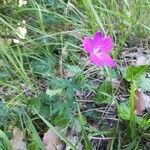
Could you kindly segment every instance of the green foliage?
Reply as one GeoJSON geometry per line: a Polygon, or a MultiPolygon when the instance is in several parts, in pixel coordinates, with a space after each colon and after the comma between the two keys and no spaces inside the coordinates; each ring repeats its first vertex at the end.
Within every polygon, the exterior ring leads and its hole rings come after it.
{"type": "Polygon", "coordinates": [[[55,126],[66,127],[71,120],[71,118],[69,114],[68,115],[68,111],[67,113],[65,109],[64,111],[66,112],[62,112],[62,113],[55,116],[53,122],[55,126]]]}
{"type": "Polygon", "coordinates": [[[53,96],[57,95],[57,94],[61,95],[62,91],[61,89],[52,90],[48,89],[47,88],[46,93],[50,98],[53,96]]]}
{"type": "Polygon", "coordinates": [[[87,133],[86,133],[84,128],[85,124],[85,120],[82,114],[81,113],[78,103],[77,104],[78,112],[80,125],[81,125],[82,132],[84,139],[85,147],[86,149],[91,150],[93,149],[91,144],[88,138],[87,133]]]}
{"type": "Polygon", "coordinates": [[[130,120],[130,111],[129,106],[125,105],[127,104],[121,103],[118,108],[119,114],[122,119],[126,120],[130,120]]]}
{"type": "MultiPolygon", "coordinates": [[[[37,109],[35,110],[39,112],[41,107],[41,101],[38,99],[34,98],[32,99],[31,99],[28,105],[28,106],[31,110],[33,109],[37,109]]],[[[34,111],[32,111],[32,112],[33,112],[34,111]]]]}
{"type": "Polygon", "coordinates": [[[146,74],[148,67],[149,66],[143,65],[142,66],[128,67],[126,71],[126,77],[125,77],[127,81],[134,81],[139,80],[142,75],[146,74]]]}
{"type": "Polygon", "coordinates": [[[143,130],[146,130],[150,128],[150,119],[146,119],[141,117],[138,118],[138,123],[143,130]]]}
{"type": "Polygon", "coordinates": [[[5,150],[13,150],[12,146],[6,134],[1,130],[0,129],[0,147],[5,150]],[[3,142],[3,147],[2,147],[1,143],[2,144],[1,142],[3,142]]]}
{"type": "Polygon", "coordinates": [[[67,69],[71,72],[78,76],[82,73],[83,73],[82,69],[78,66],[72,65],[67,65],[67,69]]]}
{"type": "Polygon", "coordinates": [[[32,149],[40,150],[40,148],[37,142],[36,141],[35,137],[33,135],[32,140],[28,145],[28,150],[34,150],[32,149]]]}
{"type": "Polygon", "coordinates": [[[9,114],[9,109],[7,109],[5,104],[2,102],[0,102],[0,126],[1,126],[7,121],[9,114]]]}
{"type": "Polygon", "coordinates": [[[75,110],[76,112],[75,101],[75,89],[78,89],[78,85],[76,84],[74,80],[63,79],[63,78],[61,79],[53,79],[49,81],[50,87],[50,89],[47,89],[46,93],[41,95],[40,96],[41,105],[40,112],[43,116],[49,117],[53,118],[52,119],[53,124],[58,125],[64,127],[71,121],[74,116],[75,110]]]}
{"type": "Polygon", "coordinates": [[[30,130],[33,134],[32,133],[33,137],[40,148],[41,150],[45,150],[45,146],[42,140],[41,139],[41,138],[38,133],[32,122],[31,118],[27,115],[29,114],[25,114],[26,116],[27,125],[30,130]]]}
{"type": "Polygon", "coordinates": [[[47,58],[43,59],[45,58],[41,59],[43,60],[33,61],[31,67],[32,65],[33,70],[37,73],[44,75],[49,74],[49,73],[52,74],[55,70],[55,59],[51,57],[49,58],[47,58]]]}
{"type": "Polygon", "coordinates": [[[112,83],[109,81],[104,81],[104,82],[100,84],[97,90],[96,94],[96,98],[95,102],[99,104],[104,103],[108,103],[112,101],[112,90],[113,92],[112,83]]]}
{"type": "Polygon", "coordinates": [[[1,71],[0,69],[0,79],[2,79],[7,80],[11,78],[9,77],[11,77],[9,73],[5,71],[1,71]]]}
{"type": "Polygon", "coordinates": [[[63,24],[64,22],[64,20],[57,15],[53,14],[44,14],[43,16],[44,20],[44,24],[55,25],[63,24]]]}
{"type": "MultiPolygon", "coordinates": [[[[52,8],[53,10],[61,9],[62,7],[62,11],[65,7],[65,5],[59,1],[53,0],[46,0],[44,1],[47,6],[52,8]]],[[[42,2],[42,1],[41,0],[41,2],[42,2]]],[[[61,10],[59,10],[59,11],[60,11],[61,10]]]]}
{"type": "Polygon", "coordinates": [[[140,80],[141,84],[140,82],[140,88],[145,91],[150,91],[150,78],[148,78],[142,77],[140,80]]]}
{"type": "MultiPolygon", "coordinates": [[[[118,107],[119,115],[121,118],[122,119],[128,121],[130,120],[130,110],[129,106],[123,103],[121,103],[118,107]]],[[[150,126],[149,122],[150,124],[150,119],[142,118],[144,117],[135,116],[135,121],[134,119],[135,123],[136,123],[140,126],[139,127],[143,129],[143,130],[147,130],[150,126]]]]}
{"type": "Polygon", "coordinates": [[[79,4],[83,4],[84,2],[84,0],[76,0],[79,4]]]}
{"type": "Polygon", "coordinates": [[[42,104],[40,108],[40,114],[44,117],[49,117],[51,113],[50,108],[50,106],[45,104],[42,104]]]}

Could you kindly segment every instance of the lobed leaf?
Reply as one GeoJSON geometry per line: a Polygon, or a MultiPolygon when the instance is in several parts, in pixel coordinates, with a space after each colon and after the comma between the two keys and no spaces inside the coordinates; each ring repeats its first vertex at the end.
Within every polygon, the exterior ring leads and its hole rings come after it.
{"type": "Polygon", "coordinates": [[[127,81],[131,81],[138,80],[142,75],[146,74],[148,67],[149,66],[143,65],[141,66],[132,66],[127,68],[126,72],[126,76],[125,77],[127,81]]]}

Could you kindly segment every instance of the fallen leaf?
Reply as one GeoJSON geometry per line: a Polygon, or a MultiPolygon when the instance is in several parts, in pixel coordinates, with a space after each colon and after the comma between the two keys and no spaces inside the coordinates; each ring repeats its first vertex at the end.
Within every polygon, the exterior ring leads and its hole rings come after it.
{"type": "Polygon", "coordinates": [[[143,115],[145,109],[146,110],[149,112],[150,110],[150,97],[142,92],[143,91],[137,90],[135,94],[136,96],[136,107],[135,111],[137,115],[143,115]]]}
{"type": "Polygon", "coordinates": [[[24,140],[23,133],[19,128],[15,127],[13,130],[13,138],[10,140],[12,144],[13,148],[13,150],[27,150],[26,143],[22,140],[24,140]]]}
{"type": "Polygon", "coordinates": [[[137,115],[142,115],[145,109],[144,98],[143,97],[143,93],[139,90],[137,90],[135,94],[136,96],[136,110],[135,110],[137,115]]]}
{"type": "Polygon", "coordinates": [[[43,143],[44,142],[46,146],[46,150],[57,150],[55,149],[59,150],[62,150],[64,146],[59,137],[58,138],[50,128],[44,135],[43,139],[43,143]]]}
{"type": "Polygon", "coordinates": [[[138,66],[143,65],[150,65],[150,55],[140,55],[138,56],[137,57],[136,65],[138,66]]]}

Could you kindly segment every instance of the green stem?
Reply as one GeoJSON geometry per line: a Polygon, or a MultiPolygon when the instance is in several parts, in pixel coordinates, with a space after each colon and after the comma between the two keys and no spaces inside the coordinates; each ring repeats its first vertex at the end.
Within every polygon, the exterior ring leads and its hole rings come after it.
{"type": "Polygon", "coordinates": [[[131,82],[130,85],[131,86],[130,89],[131,87],[130,92],[130,110],[131,108],[130,112],[131,116],[130,117],[134,114],[135,106],[135,94],[134,90],[135,90],[133,82],[131,82]]]}
{"type": "Polygon", "coordinates": [[[131,82],[130,85],[131,86],[130,89],[131,87],[130,92],[130,126],[131,136],[132,140],[135,139],[136,135],[136,121],[135,106],[135,87],[133,82],[131,82]]]}
{"type": "Polygon", "coordinates": [[[104,66],[104,68],[108,76],[108,78],[111,82],[112,81],[112,77],[109,70],[107,66],[104,66]]]}

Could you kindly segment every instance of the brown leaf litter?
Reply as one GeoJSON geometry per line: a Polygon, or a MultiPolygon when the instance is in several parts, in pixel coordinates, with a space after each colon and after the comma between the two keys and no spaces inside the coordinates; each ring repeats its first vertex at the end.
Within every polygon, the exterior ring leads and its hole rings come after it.
{"type": "Polygon", "coordinates": [[[64,145],[58,136],[50,129],[45,133],[44,134],[43,141],[46,147],[46,150],[57,150],[55,149],[59,150],[63,150],[64,145]]]}
{"type": "Polygon", "coordinates": [[[150,111],[150,97],[142,92],[143,91],[138,90],[135,92],[136,98],[136,110],[135,111],[137,115],[143,115],[144,111],[145,110],[150,111]]]}
{"type": "Polygon", "coordinates": [[[24,139],[23,132],[17,127],[16,126],[13,130],[13,138],[10,140],[12,144],[13,148],[13,150],[27,150],[26,143],[25,144],[24,139]]]}

